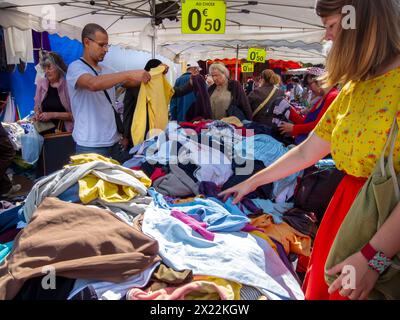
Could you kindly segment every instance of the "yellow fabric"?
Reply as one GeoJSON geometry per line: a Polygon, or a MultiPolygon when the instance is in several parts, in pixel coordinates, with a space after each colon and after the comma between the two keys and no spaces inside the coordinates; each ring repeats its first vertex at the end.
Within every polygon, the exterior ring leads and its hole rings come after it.
{"type": "Polygon", "coordinates": [[[82,203],[86,204],[98,198],[99,198],[107,202],[126,202],[131,200],[138,194],[132,187],[119,185],[103,180],[94,175],[90,174],[84,177],[78,181],[79,185],[79,196],[82,202],[82,203]]]}
{"type": "Polygon", "coordinates": [[[221,121],[223,121],[227,123],[232,124],[238,127],[243,127],[243,123],[238,118],[234,116],[232,116],[230,117],[222,118],[221,121]]]}
{"type": "Polygon", "coordinates": [[[70,157],[71,163],[71,165],[78,165],[91,162],[94,161],[101,161],[114,164],[120,165],[121,164],[117,161],[110,158],[105,157],[101,155],[93,153],[89,153],[87,154],[83,154],[75,155],[70,157]]]}
{"type": "MultiPolygon", "coordinates": [[[[226,289],[225,293],[227,296],[227,300],[240,300],[240,291],[243,286],[239,283],[235,282],[216,277],[210,276],[195,275],[193,278],[193,281],[203,281],[212,282],[221,287],[226,289]]],[[[211,293],[206,296],[203,292],[201,298],[194,296],[190,294],[185,298],[188,300],[215,300],[219,299],[219,295],[216,293],[211,293]]]]}
{"type": "Polygon", "coordinates": [[[270,237],[263,232],[256,230],[252,230],[254,231],[248,232],[251,234],[258,237],[263,239],[267,241],[267,242],[272,248],[276,253],[278,253],[276,244],[270,239],[270,237]]]}
{"type": "Polygon", "coordinates": [[[311,246],[311,238],[308,236],[301,233],[289,225],[285,222],[278,224],[273,224],[273,219],[271,215],[265,214],[261,216],[251,220],[251,225],[258,228],[264,230],[265,234],[276,240],[282,244],[287,255],[288,253],[294,253],[306,256],[310,256],[311,246]]]}
{"type": "MultiPolygon", "coordinates": [[[[106,181],[93,174],[89,174],[78,180],[79,188],[79,196],[82,203],[86,204],[98,198],[110,203],[115,202],[126,202],[131,200],[139,194],[132,186],[120,185],[106,181]]],[[[119,163],[113,159],[107,158],[97,154],[81,154],[81,155],[70,156],[71,164],[69,165],[78,165],[94,161],[101,161],[119,165],[119,163]]],[[[148,189],[151,185],[151,180],[141,171],[134,171],[120,166],[121,171],[134,176],[137,179],[148,189]]]]}
{"type": "Polygon", "coordinates": [[[151,78],[150,82],[146,84],[142,83],[140,89],[131,128],[131,132],[134,145],[139,144],[145,140],[146,127],[147,119],[149,124],[150,137],[151,137],[160,133],[151,132],[151,130],[158,129],[162,131],[165,129],[168,123],[168,107],[170,100],[174,93],[173,89],[167,80],[164,74],[165,67],[159,65],[159,67],[151,69],[150,74],[151,74],[151,78]]]}
{"type": "MultiPolygon", "coordinates": [[[[397,121],[400,127],[400,67],[378,77],[366,81],[350,82],[344,87],[318,124],[314,132],[323,139],[331,142],[332,155],[338,168],[345,171],[349,174],[358,177],[369,177],[373,170],[382,152],[394,118],[397,114],[397,121]]],[[[394,157],[394,164],[396,171],[400,173],[400,139],[397,139],[394,157]]]]}

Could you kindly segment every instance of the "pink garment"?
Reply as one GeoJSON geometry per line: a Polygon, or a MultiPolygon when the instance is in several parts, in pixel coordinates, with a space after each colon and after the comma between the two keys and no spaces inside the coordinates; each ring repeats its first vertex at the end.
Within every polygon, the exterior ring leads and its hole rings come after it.
{"type": "MultiPolygon", "coordinates": [[[[71,106],[67,87],[67,83],[65,79],[61,77],[59,82],[53,86],[57,88],[60,100],[62,104],[66,111],[71,113],[71,106]]],[[[46,78],[38,79],[37,85],[36,92],[34,99],[34,103],[35,107],[39,107],[45,98],[49,87],[49,82],[46,78]]],[[[64,121],[65,127],[68,132],[73,132],[73,122],[69,121],[64,121]]]]}
{"type": "Polygon", "coordinates": [[[244,232],[259,231],[265,233],[265,231],[264,230],[253,226],[254,225],[248,224],[242,229],[240,230],[244,232]]]}
{"type": "Polygon", "coordinates": [[[227,300],[228,298],[222,287],[212,282],[204,281],[195,281],[184,285],[180,287],[169,287],[152,292],[147,292],[142,290],[138,288],[134,288],[129,291],[126,296],[127,300],[184,300],[187,295],[194,292],[204,292],[205,295],[212,293],[217,293],[220,297],[221,300],[227,300]]]}
{"type": "Polygon", "coordinates": [[[171,215],[172,216],[176,218],[186,224],[201,235],[202,235],[204,239],[211,241],[213,241],[215,236],[214,233],[210,232],[211,231],[206,230],[206,226],[207,226],[205,222],[200,222],[186,214],[180,211],[174,210],[172,210],[171,215]]]}

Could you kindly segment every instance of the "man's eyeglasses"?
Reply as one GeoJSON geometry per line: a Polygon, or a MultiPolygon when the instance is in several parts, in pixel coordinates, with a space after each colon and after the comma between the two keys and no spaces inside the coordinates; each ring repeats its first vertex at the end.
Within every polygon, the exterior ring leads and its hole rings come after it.
{"type": "Polygon", "coordinates": [[[91,38],[87,37],[88,39],[94,42],[98,45],[104,49],[108,49],[112,46],[109,44],[102,44],[91,38]]]}

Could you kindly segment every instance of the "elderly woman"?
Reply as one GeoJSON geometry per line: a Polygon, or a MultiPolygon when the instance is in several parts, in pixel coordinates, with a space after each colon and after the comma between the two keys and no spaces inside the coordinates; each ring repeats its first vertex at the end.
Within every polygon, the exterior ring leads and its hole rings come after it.
{"type": "Polygon", "coordinates": [[[59,55],[53,52],[48,52],[43,55],[41,59],[41,66],[45,73],[45,78],[39,80],[37,84],[36,93],[34,100],[35,104],[34,108],[35,114],[35,120],[41,122],[52,122],[55,126],[51,129],[42,133],[53,133],[57,128],[63,131],[72,132],[73,126],[72,120],[73,122],[70,103],[65,76],[67,70],[67,66],[59,55]]]}
{"type": "Polygon", "coordinates": [[[225,65],[218,63],[214,63],[208,68],[214,82],[208,89],[211,104],[212,116],[213,120],[219,120],[228,116],[236,116],[242,120],[246,119],[248,120],[252,120],[252,112],[246,95],[240,83],[234,80],[229,80],[229,72],[225,65]]]}
{"type": "Polygon", "coordinates": [[[254,121],[268,125],[271,125],[272,121],[271,115],[266,112],[268,110],[272,107],[277,98],[283,98],[284,92],[276,87],[280,84],[280,76],[276,74],[273,70],[267,69],[262,72],[261,77],[260,87],[256,89],[249,94],[248,98],[253,114],[253,121],[254,121]]]}
{"type": "Polygon", "coordinates": [[[294,108],[291,108],[290,115],[290,120],[294,123],[282,122],[280,126],[280,131],[283,133],[289,134],[295,137],[295,144],[299,144],[307,138],[309,134],[316,126],[329,107],[335,99],[339,92],[336,87],[328,89],[323,89],[320,82],[317,80],[318,78],[317,74],[321,75],[321,73],[310,73],[306,75],[307,85],[310,89],[315,97],[319,97],[316,102],[309,111],[306,116],[297,113],[294,108]]]}

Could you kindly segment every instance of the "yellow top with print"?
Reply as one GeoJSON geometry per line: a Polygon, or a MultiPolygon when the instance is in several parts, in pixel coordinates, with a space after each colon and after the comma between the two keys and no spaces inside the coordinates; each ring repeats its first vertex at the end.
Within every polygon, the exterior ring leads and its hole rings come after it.
{"type": "MultiPolygon", "coordinates": [[[[331,142],[331,153],[338,169],[343,170],[348,174],[358,177],[369,177],[381,155],[395,117],[400,128],[400,66],[381,76],[366,81],[350,82],[343,88],[313,132],[324,140],[331,142]]],[[[400,172],[400,134],[396,139],[394,158],[395,171],[400,172]]]]}

